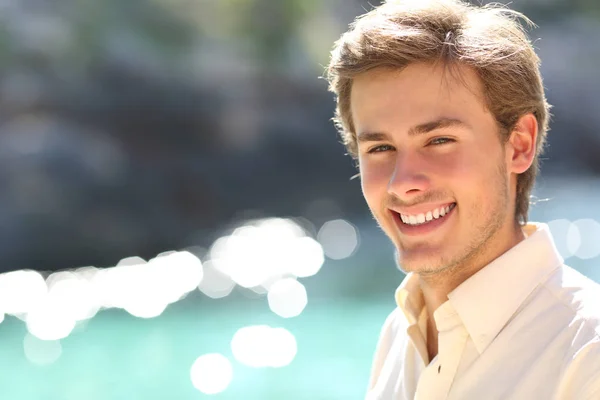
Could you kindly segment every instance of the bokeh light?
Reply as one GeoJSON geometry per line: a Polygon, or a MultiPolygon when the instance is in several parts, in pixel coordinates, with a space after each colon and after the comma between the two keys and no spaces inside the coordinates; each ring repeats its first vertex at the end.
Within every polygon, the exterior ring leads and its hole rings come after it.
{"type": "MultiPolygon", "coordinates": [[[[50,273],[46,279],[37,271],[23,270],[0,274],[0,311],[14,315],[25,321],[29,333],[40,340],[55,341],[65,338],[77,327],[78,332],[86,327],[84,323],[103,309],[120,308],[139,318],[153,318],[162,314],[168,305],[178,301],[196,288],[213,299],[227,296],[237,284],[250,293],[267,296],[270,309],[282,318],[290,318],[301,314],[307,304],[306,288],[296,278],[317,274],[324,262],[323,248],[317,241],[307,235],[304,229],[290,219],[273,218],[253,221],[236,229],[232,235],[218,239],[210,250],[210,258],[203,264],[197,256],[188,251],[166,251],[148,261],[136,256],[124,258],[111,268],[81,267],[73,270],[50,273]]],[[[277,354],[295,353],[288,336],[276,332],[270,336],[273,343],[284,343],[277,354]]],[[[266,365],[280,365],[285,362],[268,357],[266,365]]],[[[267,345],[257,347],[270,352],[267,345]]],[[[0,322],[5,318],[2,312],[0,322]]]]}
{"type": "Polygon", "coordinates": [[[581,259],[591,259],[600,255],[600,223],[599,223],[593,219],[580,219],[573,222],[571,229],[576,230],[578,240],[573,240],[574,243],[569,242],[569,247],[575,256],[581,259]]]}
{"type": "Polygon", "coordinates": [[[173,254],[177,252],[173,250],[169,250],[160,253],[156,255],[156,258],[161,257],[167,256],[173,254]]]}
{"type": "Polygon", "coordinates": [[[231,346],[232,352],[236,360],[241,363],[248,366],[257,368],[264,367],[269,365],[268,358],[271,343],[269,341],[271,329],[268,325],[256,325],[241,328],[235,333],[231,341],[231,346]]]}
{"type": "Polygon", "coordinates": [[[280,279],[272,285],[269,290],[267,296],[270,309],[276,314],[284,318],[289,318],[297,316],[303,311],[307,304],[307,293],[303,284],[292,278],[280,279]]]}
{"type": "Polygon", "coordinates": [[[567,233],[567,245],[568,253],[571,256],[575,255],[578,251],[581,245],[582,240],[580,232],[578,226],[570,222],[567,233]]]}
{"type": "Polygon", "coordinates": [[[61,271],[49,275],[46,280],[47,292],[28,312],[25,319],[29,332],[39,338],[45,340],[58,340],[66,337],[75,329],[76,322],[92,318],[100,308],[99,299],[91,283],[80,274],[68,271],[61,271]]]}
{"type": "Polygon", "coordinates": [[[271,330],[271,345],[272,353],[270,357],[270,367],[277,368],[284,367],[290,364],[294,359],[297,353],[297,343],[293,334],[284,328],[275,328],[271,330]]]}
{"type": "Polygon", "coordinates": [[[91,278],[91,282],[95,290],[98,294],[103,308],[115,308],[122,307],[125,302],[128,282],[127,269],[124,267],[115,267],[111,268],[99,269],[95,275],[91,278]]]}
{"type": "MultiPolygon", "coordinates": [[[[146,264],[147,261],[142,258],[138,256],[130,256],[132,257],[127,257],[120,260],[116,265],[117,267],[121,266],[125,266],[138,265],[146,264]]],[[[159,257],[162,253],[158,255],[159,257]]]]}
{"type": "Polygon", "coordinates": [[[96,272],[92,278],[93,285],[101,300],[102,306],[106,308],[116,307],[124,309],[132,315],[142,318],[151,318],[159,316],[166,308],[170,304],[177,301],[193,290],[197,288],[203,277],[202,263],[197,257],[187,251],[179,252],[174,252],[163,253],[147,262],[137,257],[132,257],[121,261],[121,265],[96,272]]]}
{"type": "Polygon", "coordinates": [[[172,251],[163,253],[148,262],[138,257],[129,257],[122,260],[113,268],[99,269],[91,266],[79,268],[73,271],[61,271],[50,274],[46,280],[37,271],[23,270],[0,274],[0,310],[14,315],[25,321],[29,332],[39,339],[48,341],[57,340],[67,337],[79,322],[92,318],[102,308],[123,308],[132,315],[142,318],[152,318],[160,315],[169,304],[177,301],[199,286],[203,277],[202,263],[197,257],[186,251],[172,251]]]}
{"type": "Polygon", "coordinates": [[[297,351],[297,343],[293,334],[284,328],[275,328],[265,325],[256,325],[240,328],[234,335],[231,342],[232,352],[237,361],[245,365],[256,368],[270,367],[275,368],[279,368],[289,365],[295,358],[297,351]]]}
{"type": "Polygon", "coordinates": [[[579,233],[576,227],[573,227],[570,220],[566,219],[556,219],[551,221],[547,224],[552,234],[557,249],[560,255],[566,260],[573,255],[573,251],[577,250],[576,246],[579,237],[579,233]]]}
{"type": "Polygon", "coordinates": [[[231,235],[222,237],[215,241],[210,250],[209,258],[212,262],[212,267],[229,277],[242,288],[256,288],[273,282],[278,279],[289,275],[305,277],[314,275],[319,271],[324,261],[322,248],[315,240],[307,236],[303,229],[291,219],[272,218],[250,222],[234,230],[231,235]]]}
{"type": "Polygon", "coordinates": [[[350,257],[357,249],[359,245],[359,237],[357,228],[354,225],[347,221],[342,219],[337,219],[326,222],[320,229],[317,236],[317,239],[322,246],[326,256],[335,260],[341,260],[350,257]]]}
{"type": "Polygon", "coordinates": [[[204,276],[198,287],[199,290],[207,296],[211,298],[216,299],[228,296],[235,286],[235,282],[227,275],[218,270],[212,265],[212,261],[208,261],[203,264],[204,270],[204,276]]]}
{"type": "Polygon", "coordinates": [[[161,291],[167,302],[172,303],[177,301],[185,295],[198,287],[203,278],[203,267],[201,261],[193,254],[187,251],[177,251],[151,260],[149,264],[158,264],[157,268],[162,279],[162,287],[161,291]]]}
{"type": "Polygon", "coordinates": [[[48,288],[48,296],[52,298],[58,308],[62,309],[64,313],[69,315],[74,321],[80,321],[92,318],[97,313],[101,306],[99,297],[89,280],[85,278],[84,274],[66,271],[51,274],[46,280],[48,288]]]}
{"type": "Polygon", "coordinates": [[[125,290],[122,294],[123,296],[121,306],[132,315],[141,318],[153,318],[159,316],[166,308],[168,304],[165,294],[165,289],[168,290],[168,286],[163,283],[164,274],[162,270],[163,264],[149,262],[150,263],[143,265],[136,265],[123,268],[123,279],[129,283],[125,285],[125,290]]]}
{"type": "Polygon", "coordinates": [[[301,278],[313,276],[318,273],[324,262],[324,252],[322,246],[315,240],[309,237],[298,238],[296,242],[297,253],[302,254],[302,257],[290,258],[289,263],[289,272],[296,276],[301,278]]]}
{"type": "Polygon", "coordinates": [[[21,270],[5,273],[0,275],[0,310],[8,314],[16,315],[27,313],[41,301],[47,295],[47,287],[44,279],[40,273],[32,270],[21,270]]]}
{"type": "Polygon", "coordinates": [[[198,357],[193,364],[190,371],[190,375],[193,386],[201,392],[209,395],[221,393],[227,389],[233,377],[233,369],[229,360],[223,355],[216,353],[211,353],[198,357]]]}
{"type": "Polygon", "coordinates": [[[24,353],[28,361],[36,365],[42,366],[54,363],[61,355],[62,351],[62,347],[59,340],[42,340],[30,334],[26,334],[23,341],[23,345],[24,353]]]}
{"type": "Polygon", "coordinates": [[[41,301],[27,314],[25,319],[28,331],[33,335],[40,339],[48,341],[61,339],[67,337],[75,327],[76,322],[69,310],[64,308],[62,299],[57,296],[47,295],[45,299],[41,301]]]}

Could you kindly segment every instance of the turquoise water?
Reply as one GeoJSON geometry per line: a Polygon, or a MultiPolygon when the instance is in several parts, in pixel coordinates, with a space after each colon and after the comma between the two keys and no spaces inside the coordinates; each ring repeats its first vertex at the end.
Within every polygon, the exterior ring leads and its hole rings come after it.
{"type": "Polygon", "coordinates": [[[197,295],[171,306],[161,316],[143,321],[118,310],[103,311],[77,331],[61,341],[62,353],[52,365],[35,366],[25,358],[22,341],[27,332],[24,323],[10,316],[0,326],[0,398],[5,399],[44,399],[51,400],[90,399],[198,399],[202,398],[227,399],[360,399],[366,387],[372,354],[381,324],[390,310],[391,302],[386,300],[346,299],[310,301],[301,316],[291,319],[282,319],[271,312],[264,299],[242,299],[206,300],[197,295]],[[231,352],[230,341],[237,329],[254,323],[287,328],[296,337],[298,353],[290,365],[280,368],[250,368],[236,362],[231,352]],[[222,394],[206,396],[194,388],[190,379],[190,366],[199,355],[220,352],[233,362],[233,378],[231,384],[222,394]]]}

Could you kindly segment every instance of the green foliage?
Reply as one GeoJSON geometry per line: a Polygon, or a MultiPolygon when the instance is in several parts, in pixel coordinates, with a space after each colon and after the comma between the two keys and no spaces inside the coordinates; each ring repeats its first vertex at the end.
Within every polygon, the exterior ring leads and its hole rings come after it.
{"type": "Polygon", "coordinates": [[[229,12],[235,13],[239,18],[235,31],[236,36],[248,40],[261,64],[265,66],[275,66],[285,60],[290,43],[300,26],[308,22],[310,17],[320,10],[322,4],[316,0],[289,0],[283,1],[261,0],[223,0],[229,12]]]}

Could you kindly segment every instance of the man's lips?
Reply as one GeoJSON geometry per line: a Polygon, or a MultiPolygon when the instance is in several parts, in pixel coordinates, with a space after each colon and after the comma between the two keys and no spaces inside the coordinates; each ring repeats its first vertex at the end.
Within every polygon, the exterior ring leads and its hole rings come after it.
{"type": "Polygon", "coordinates": [[[401,214],[393,210],[389,210],[398,228],[403,235],[412,236],[424,235],[432,232],[446,223],[456,212],[457,207],[456,203],[451,203],[451,205],[447,206],[448,212],[444,211],[444,215],[440,215],[436,218],[433,218],[433,212],[431,216],[426,216],[423,221],[422,213],[417,221],[415,216],[410,216],[410,220],[406,222],[406,217],[401,216],[401,214]]]}

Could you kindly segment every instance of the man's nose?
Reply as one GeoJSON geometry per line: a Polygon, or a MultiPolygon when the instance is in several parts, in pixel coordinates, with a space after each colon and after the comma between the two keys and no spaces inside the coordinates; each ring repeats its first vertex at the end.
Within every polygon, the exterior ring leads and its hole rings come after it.
{"type": "Polygon", "coordinates": [[[416,196],[425,192],[430,188],[430,182],[424,162],[419,158],[418,154],[404,152],[397,155],[393,172],[388,183],[388,193],[402,199],[416,196]]]}

